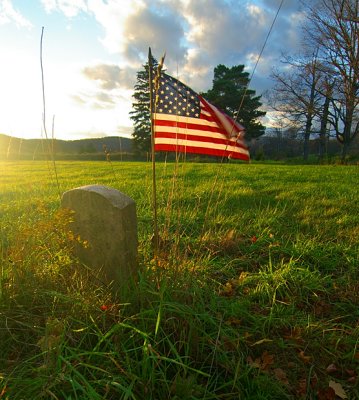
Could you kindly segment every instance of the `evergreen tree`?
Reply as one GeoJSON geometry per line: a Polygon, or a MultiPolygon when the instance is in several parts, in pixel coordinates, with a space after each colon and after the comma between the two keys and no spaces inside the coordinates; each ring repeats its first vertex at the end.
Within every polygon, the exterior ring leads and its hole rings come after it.
{"type": "MultiPolygon", "coordinates": [[[[133,95],[134,101],[132,105],[133,110],[130,113],[130,118],[134,124],[134,130],[132,134],[134,141],[135,148],[139,151],[145,151],[149,152],[151,148],[151,132],[150,109],[149,73],[149,66],[148,62],[143,67],[143,69],[137,72],[137,81],[134,87],[134,93],[133,95]]],[[[158,64],[157,60],[152,57],[152,63],[154,68],[156,68],[158,64]]]]}
{"type": "Polygon", "coordinates": [[[213,88],[202,94],[204,98],[225,112],[234,119],[238,115],[237,121],[246,128],[246,139],[256,138],[264,134],[265,128],[258,120],[258,118],[265,116],[266,112],[258,110],[262,104],[260,101],[261,96],[255,96],[255,91],[247,88],[249,81],[249,74],[244,71],[244,65],[234,66],[230,68],[220,64],[214,70],[213,88]]]}

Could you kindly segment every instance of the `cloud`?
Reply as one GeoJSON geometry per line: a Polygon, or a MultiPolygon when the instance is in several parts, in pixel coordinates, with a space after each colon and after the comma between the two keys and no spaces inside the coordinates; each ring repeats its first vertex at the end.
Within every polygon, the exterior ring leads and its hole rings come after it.
{"type": "Polygon", "coordinates": [[[182,63],[186,57],[187,50],[183,42],[185,35],[184,26],[185,20],[170,8],[162,6],[161,10],[149,7],[140,9],[137,13],[131,14],[126,20],[124,30],[125,37],[124,54],[130,59],[136,61],[142,61],[147,55],[148,49],[150,46],[158,58],[166,51],[169,59],[182,63]]]}
{"type": "Polygon", "coordinates": [[[118,65],[101,63],[93,66],[88,66],[83,68],[82,72],[88,79],[93,80],[98,82],[101,89],[108,90],[112,90],[117,88],[128,89],[133,89],[134,84],[136,79],[136,71],[130,67],[120,68],[118,65]]]}
{"type": "Polygon", "coordinates": [[[96,109],[113,109],[119,101],[123,98],[120,96],[111,95],[106,92],[102,91],[98,91],[94,93],[88,92],[83,92],[79,94],[73,95],[71,96],[74,101],[78,104],[91,108],[96,109]]]}
{"type": "Polygon", "coordinates": [[[88,0],[88,12],[91,13],[104,30],[105,34],[101,41],[107,50],[111,53],[123,54],[126,40],[124,32],[124,28],[127,18],[131,15],[138,12],[145,7],[145,3],[141,0],[88,0]]]}
{"type": "Polygon", "coordinates": [[[117,130],[121,137],[122,136],[127,137],[131,137],[131,136],[133,132],[133,128],[132,126],[118,125],[117,128],[117,130]]]}
{"type": "Polygon", "coordinates": [[[18,28],[25,28],[29,29],[33,27],[32,23],[23,16],[19,11],[15,10],[11,1],[12,0],[2,0],[0,3],[0,25],[4,25],[5,24],[14,22],[18,28]]]}
{"type": "Polygon", "coordinates": [[[85,0],[41,0],[46,12],[50,13],[54,11],[62,12],[65,16],[70,18],[75,16],[82,12],[87,12],[88,10],[87,5],[85,0]]]}
{"type": "MultiPolygon", "coordinates": [[[[101,89],[110,90],[121,87],[133,88],[136,73],[147,60],[148,47],[151,47],[155,57],[159,59],[165,50],[167,55],[165,63],[168,72],[183,78],[190,85],[194,84],[196,90],[207,90],[211,84],[214,67],[220,63],[229,66],[245,64],[249,72],[256,63],[255,55],[259,54],[280,4],[280,0],[255,0],[243,2],[232,0],[120,0],[41,0],[48,11],[58,10],[69,16],[81,12],[86,12],[92,15],[105,31],[101,41],[108,51],[117,55],[120,60],[119,65],[104,63],[84,68],[83,72],[89,79],[97,81],[101,89]]],[[[256,73],[267,73],[270,66],[279,61],[283,49],[299,48],[299,34],[298,23],[301,17],[300,6],[297,0],[286,0],[283,4],[256,73]]]]}
{"type": "Polygon", "coordinates": [[[102,64],[91,67],[85,67],[83,70],[83,74],[89,79],[99,81],[102,89],[110,90],[115,88],[119,86],[120,82],[120,68],[116,65],[111,65],[102,64]]]}
{"type": "MultiPolygon", "coordinates": [[[[284,13],[297,12],[299,7],[301,6],[299,1],[297,0],[285,0],[282,4],[280,11],[280,12],[284,13]]],[[[277,1],[271,0],[262,0],[263,5],[271,9],[273,9],[273,11],[277,12],[281,2],[281,0],[275,0],[277,1]]]]}

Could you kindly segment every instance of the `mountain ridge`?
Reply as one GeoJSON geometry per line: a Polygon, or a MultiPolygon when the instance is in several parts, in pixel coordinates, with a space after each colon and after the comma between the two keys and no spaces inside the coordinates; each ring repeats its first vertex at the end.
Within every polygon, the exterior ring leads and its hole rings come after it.
{"type": "Polygon", "coordinates": [[[70,140],[54,139],[27,139],[19,138],[0,133],[0,154],[5,154],[7,158],[16,155],[18,156],[41,155],[52,153],[56,155],[75,155],[101,153],[133,153],[133,139],[119,136],[107,136],[96,138],[90,138],[70,140]]]}

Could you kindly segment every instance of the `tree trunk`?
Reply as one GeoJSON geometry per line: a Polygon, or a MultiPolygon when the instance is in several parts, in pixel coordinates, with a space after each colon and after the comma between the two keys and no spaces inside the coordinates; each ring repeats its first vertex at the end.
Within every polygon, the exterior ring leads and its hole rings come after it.
{"type": "Polygon", "coordinates": [[[326,144],[326,132],[329,112],[330,98],[331,97],[327,96],[326,97],[323,107],[323,114],[321,120],[320,132],[319,137],[319,159],[322,160],[324,156],[325,152],[326,144]]]}
{"type": "Polygon", "coordinates": [[[342,164],[346,164],[347,160],[346,160],[352,140],[355,137],[351,135],[351,132],[352,126],[354,111],[354,105],[351,107],[347,107],[347,111],[344,129],[343,134],[343,144],[341,158],[341,162],[342,164]]]}
{"type": "Polygon", "coordinates": [[[304,135],[303,154],[303,158],[306,162],[308,160],[309,152],[309,142],[311,130],[312,122],[312,115],[310,114],[308,114],[306,124],[304,135]]]}
{"type": "Polygon", "coordinates": [[[342,149],[341,158],[341,162],[342,164],[346,164],[347,162],[347,157],[350,144],[346,141],[344,141],[342,149]]]}

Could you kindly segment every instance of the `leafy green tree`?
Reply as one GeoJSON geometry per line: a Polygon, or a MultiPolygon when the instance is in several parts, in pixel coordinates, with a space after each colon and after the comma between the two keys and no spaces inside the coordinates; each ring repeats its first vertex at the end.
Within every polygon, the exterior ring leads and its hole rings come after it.
{"type": "MultiPolygon", "coordinates": [[[[151,132],[150,109],[149,73],[149,65],[148,62],[143,66],[143,69],[137,72],[137,80],[134,89],[133,97],[135,101],[131,104],[133,109],[130,113],[130,118],[134,124],[134,130],[132,134],[134,141],[135,148],[139,151],[145,151],[149,152],[151,148],[151,132]]],[[[154,68],[156,68],[158,64],[157,60],[152,57],[152,63],[154,68]]]]}
{"type": "Polygon", "coordinates": [[[246,139],[256,138],[264,134],[265,128],[258,119],[266,115],[266,112],[258,110],[262,104],[260,101],[261,96],[255,96],[255,91],[248,88],[249,78],[249,74],[244,71],[244,65],[238,65],[229,68],[221,64],[214,68],[213,88],[204,93],[202,93],[203,97],[225,112],[233,118],[237,117],[237,121],[246,128],[246,139]]]}

